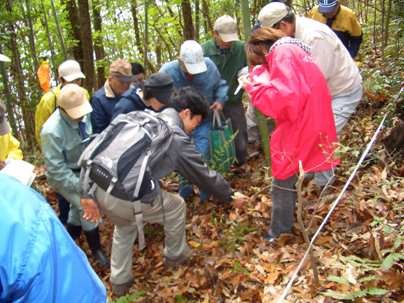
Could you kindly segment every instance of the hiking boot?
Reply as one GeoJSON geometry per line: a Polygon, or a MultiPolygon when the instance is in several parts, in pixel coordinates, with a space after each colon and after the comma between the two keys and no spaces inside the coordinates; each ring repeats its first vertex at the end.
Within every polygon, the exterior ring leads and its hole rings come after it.
{"type": "Polygon", "coordinates": [[[99,228],[92,229],[94,230],[84,232],[89,246],[91,250],[92,254],[94,258],[101,267],[105,269],[109,268],[109,261],[108,259],[101,248],[99,233],[99,228]]]}
{"type": "Polygon", "coordinates": [[[127,294],[133,284],[133,279],[123,284],[117,284],[111,283],[112,291],[113,295],[116,297],[121,297],[127,294]]]}
{"type": "Polygon", "coordinates": [[[187,245],[186,247],[180,255],[175,257],[164,257],[164,265],[167,267],[174,267],[174,268],[182,265],[188,262],[192,256],[193,255],[193,251],[187,245]]]}

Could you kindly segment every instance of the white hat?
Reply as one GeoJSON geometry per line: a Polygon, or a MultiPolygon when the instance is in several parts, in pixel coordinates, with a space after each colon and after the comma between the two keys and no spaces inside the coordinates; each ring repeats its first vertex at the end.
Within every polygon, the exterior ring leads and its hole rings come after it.
{"type": "Polygon", "coordinates": [[[84,89],[76,84],[71,83],[63,86],[57,98],[57,105],[63,109],[72,119],[77,119],[82,117],[91,112],[92,108],[89,102],[84,89]]]}
{"type": "Polygon", "coordinates": [[[237,23],[235,19],[230,16],[226,15],[219,17],[216,21],[214,25],[214,29],[219,35],[221,39],[225,42],[227,42],[238,41],[239,39],[237,31],[237,23]]]}
{"type": "Polygon", "coordinates": [[[66,82],[71,82],[78,79],[84,79],[86,78],[84,74],[83,74],[81,70],[80,65],[77,61],[73,60],[67,60],[60,64],[58,70],[59,78],[63,78],[66,82]]]}
{"type": "Polygon", "coordinates": [[[11,59],[8,57],[2,54],[0,54],[0,62],[11,62],[11,59]]]}
{"type": "Polygon", "coordinates": [[[193,40],[187,40],[181,45],[179,58],[184,64],[187,70],[187,72],[193,75],[198,74],[205,72],[207,68],[203,54],[202,46],[197,42],[193,40]]]}
{"type": "Polygon", "coordinates": [[[272,27],[277,23],[281,21],[284,17],[286,17],[289,11],[288,7],[283,3],[279,2],[271,2],[262,8],[260,12],[259,11],[258,19],[261,23],[262,26],[267,27],[272,27]]]}

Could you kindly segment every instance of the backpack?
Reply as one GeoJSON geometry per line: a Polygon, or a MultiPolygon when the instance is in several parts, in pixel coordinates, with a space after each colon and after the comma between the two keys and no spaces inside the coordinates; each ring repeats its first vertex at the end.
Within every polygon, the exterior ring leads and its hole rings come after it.
{"type": "Polygon", "coordinates": [[[86,190],[90,188],[90,181],[101,188],[106,192],[106,201],[110,195],[130,202],[139,201],[150,204],[160,192],[159,181],[153,178],[150,168],[164,155],[168,148],[172,139],[172,132],[166,123],[154,113],[147,111],[134,111],[127,114],[118,115],[103,132],[95,137],[84,150],[78,163],[84,171],[83,186],[86,190]]]}

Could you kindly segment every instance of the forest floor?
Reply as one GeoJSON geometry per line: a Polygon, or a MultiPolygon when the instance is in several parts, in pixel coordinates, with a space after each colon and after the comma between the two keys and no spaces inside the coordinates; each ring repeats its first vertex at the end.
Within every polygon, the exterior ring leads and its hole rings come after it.
{"type": "MultiPolygon", "coordinates": [[[[243,208],[224,207],[211,202],[200,204],[197,197],[187,204],[187,238],[196,255],[189,264],[175,269],[165,269],[163,263],[163,244],[164,234],[161,225],[146,226],[147,249],[139,251],[135,243],[133,250],[133,272],[135,277],[131,295],[117,299],[110,296],[109,270],[104,271],[90,260],[96,271],[108,288],[109,298],[118,302],[274,302],[282,292],[305,252],[307,246],[296,222],[293,234],[281,237],[275,245],[270,245],[263,238],[270,223],[271,198],[269,192],[270,179],[262,155],[249,160],[245,167],[233,172],[229,177],[232,187],[251,199],[243,208]]],[[[404,302],[404,268],[403,264],[404,230],[403,220],[404,198],[404,162],[395,155],[388,155],[380,140],[397,121],[389,116],[386,128],[380,136],[343,197],[315,244],[314,253],[317,259],[320,285],[315,288],[310,262],[303,267],[287,298],[287,302],[337,302],[341,301],[368,302],[404,302]]],[[[313,235],[328,211],[331,204],[340,192],[381,120],[384,113],[390,110],[394,101],[392,95],[388,94],[385,84],[376,79],[375,85],[382,85],[381,90],[367,89],[366,96],[340,138],[340,147],[341,164],[336,172],[337,179],[331,191],[319,201],[317,192],[310,183],[304,186],[302,193],[305,205],[303,217],[306,226],[313,220],[309,235],[313,235]]],[[[106,219],[101,228],[103,245],[109,256],[112,240],[113,227],[106,219]]],[[[54,195],[44,182],[36,185],[54,203],[54,195]]],[[[167,180],[166,185],[173,189],[178,185],[174,181],[167,180]]],[[[89,253],[87,245],[82,237],[78,243],[89,253]]],[[[368,69],[367,74],[372,75],[372,69],[368,69]]],[[[372,61],[367,64],[372,68],[372,61]]]]}

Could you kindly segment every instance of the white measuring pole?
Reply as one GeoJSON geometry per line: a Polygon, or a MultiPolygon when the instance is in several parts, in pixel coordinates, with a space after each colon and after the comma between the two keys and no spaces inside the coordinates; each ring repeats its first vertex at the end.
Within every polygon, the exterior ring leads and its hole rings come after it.
{"type": "Polygon", "coordinates": [[[362,155],[354,170],[347,181],[343,188],[341,192],[333,203],[329,211],[316,232],[313,237],[303,257],[298,266],[294,272],[282,294],[282,295],[277,301],[278,303],[282,303],[286,298],[290,289],[291,289],[293,283],[297,277],[299,272],[306,260],[310,250],[311,250],[319,234],[327,222],[329,218],[338,204],[342,197],[355,175],[374,143],[382,127],[387,116],[387,112],[384,116],[377,129],[362,155]]]}

